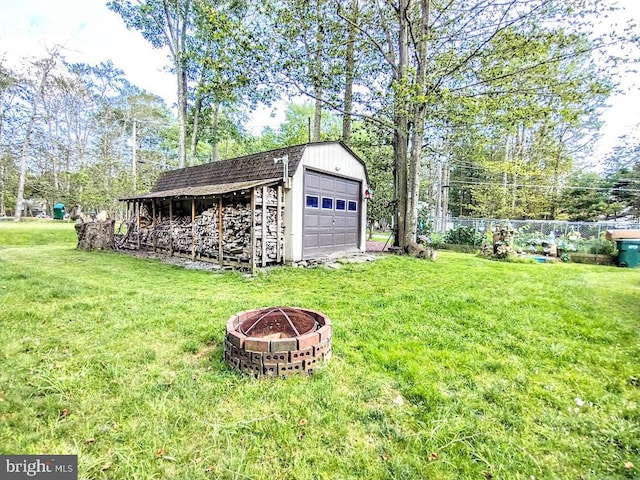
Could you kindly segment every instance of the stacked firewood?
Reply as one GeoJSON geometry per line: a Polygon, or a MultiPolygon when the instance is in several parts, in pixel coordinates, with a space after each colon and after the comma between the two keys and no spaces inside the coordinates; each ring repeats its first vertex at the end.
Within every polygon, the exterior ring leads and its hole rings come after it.
{"type": "MultiPolygon", "coordinates": [[[[268,261],[273,261],[277,260],[278,237],[277,226],[277,209],[270,207],[266,209],[266,222],[263,223],[263,218],[262,210],[256,208],[255,215],[256,254],[257,259],[262,259],[262,241],[266,242],[266,257],[268,261]]],[[[284,238],[284,227],[281,223],[280,239],[284,238]]],[[[283,242],[280,242],[280,256],[284,255],[283,242]]],[[[281,219],[285,212],[281,211],[281,219]]]]}
{"type": "MultiPolygon", "coordinates": [[[[267,192],[266,199],[268,205],[277,205],[277,189],[269,186],[266,190],[267,192]]],[[[255,193],[255,198],[256,204],[262,204],[262,188],[256,188],[255,193]]]]}
{"type": "Polygon", "coordinates": [[[246,261],[250,260],[251,231],[251,215],[249,205],[236,204],[234,205],[228,205],[223,207],[223,229],[222,233],[223,247],[223,255],[226,257],[234,257],[242,261],[246,261]]]}
{"type": "MultiPolygon", "coordinates": [[[[154,222],[151,214],[143,207],[140,212],[139,220],[135,217],[125,221],[127,232],[118,236],[118,247],[135,249],[139,247],[148,249],[155,248],[163,250],[197,255],[202,258],[219,259],[220,233],[219,229],[220,213],[217,204],[196,215],[193,222],[190,215],[175,215],[170,221],[168,216],[154,222]],[[139,221],[140,228],[136,227],[139,221]]],[[[221,214],[222,219],[222,253],[224,261],[247,262],[251,261],[251,229],[252,225],[251,208],[249,203],[237,202],[223,206],[221,214]]],[[[284,256],[283,241],[278,242],[277,221],[277,189],[269,188],[266,195],[267,204],[264,208],[260,205],[256,207],[254,214],[254,230],[256,246],[256,260],[262,260],[262,241],[266,242],[266,258],[269,263],[278,259],[278,244],[280,244],[280,259],[284,256]],[[263,209],[266,214],[263,225],[263,209]]],[[[262,203],[262,189],[256,189],[256,195],[262,203]]],[[[280,240],[284,238],[284,227],[281,222],[280,240]]],[[[282,206],[281,219],[284,208],[282,206]]]]}

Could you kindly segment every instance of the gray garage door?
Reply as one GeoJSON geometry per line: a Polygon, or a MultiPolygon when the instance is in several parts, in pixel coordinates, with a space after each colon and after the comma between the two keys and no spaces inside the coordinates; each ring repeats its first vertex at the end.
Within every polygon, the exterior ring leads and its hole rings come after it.
{"type": "Polygon", "coordinates": [[[322,254],[353,250],[357,249],[359,237],[359,223],[361,203],[360,182],[312,171],[305,171],[304,188],[303,257],[307,258],[322,254]]]}

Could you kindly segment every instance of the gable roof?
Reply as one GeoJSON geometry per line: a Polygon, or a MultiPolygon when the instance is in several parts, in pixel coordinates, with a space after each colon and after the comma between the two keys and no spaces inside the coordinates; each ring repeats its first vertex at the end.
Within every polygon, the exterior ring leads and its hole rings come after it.
{"type": "Polygon", "coordinates": [[[275,163],[273,159],[288,155],[289,159],[289,170],[292,174],[296,170],[304,152],[306,145],[298,145],[234,158],[165,172],[161,175],[151,191],[156,192],[194,187],[272,179],[282,177],[283,169],[282,163],[275,163]]]}
{"type": "Polygon", "coordinates": [[[121,198],[121,200],[127,200],[164,197],[202,195],[224,193],[241,189],[250,184],[255,185],[277,181],[283,177],[283,163],[273,161],[287,154],[289,162],[288,167],[289,177],[295,173],[300,163],[306,148],[311,145],[339,144],[359,162],[364,165],[361,159],[342,142],[332,141],[303,144],[276,149],[244,156],[163,172],[149,193],[121,198]]]}

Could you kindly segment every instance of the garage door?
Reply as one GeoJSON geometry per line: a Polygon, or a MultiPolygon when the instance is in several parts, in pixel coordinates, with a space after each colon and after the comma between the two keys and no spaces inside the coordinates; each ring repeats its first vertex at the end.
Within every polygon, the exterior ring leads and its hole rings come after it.
{"type": "Polygon", "coordinates": [[[304,181],[304,213],[303,236],[303,258],[308,258],[321,254],[353,250],[358,249],[360,208],[360,182],[312,171],[306,170],[304,181]]]}

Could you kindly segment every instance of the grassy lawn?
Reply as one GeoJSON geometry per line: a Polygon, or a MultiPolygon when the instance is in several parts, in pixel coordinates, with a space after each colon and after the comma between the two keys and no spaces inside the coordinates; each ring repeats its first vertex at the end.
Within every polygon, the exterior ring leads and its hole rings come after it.
{"type": "Polygon", "coordinates": [[[573,264],[525,264],[492,262],[468,255],[442,251],[436,263],[391,256],[366,264],[346,265],[341,270],[278,268],[250,278],[240,274],[195,271],[116,253],[77,251],[72,223],[0,223],[0,454],[78,454],[81,478],[112,479],[164,478],[169,479],[458,479],[593,479],[640,478],[640,270],[573,264]],[[334,321],[333,359],[312,377],[257,380],[229,371],[221,359],[225,320],[237,311],[271,305],[294,305],[323,311],[334,321]]]}

